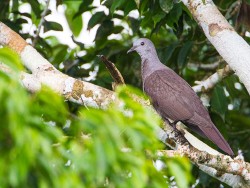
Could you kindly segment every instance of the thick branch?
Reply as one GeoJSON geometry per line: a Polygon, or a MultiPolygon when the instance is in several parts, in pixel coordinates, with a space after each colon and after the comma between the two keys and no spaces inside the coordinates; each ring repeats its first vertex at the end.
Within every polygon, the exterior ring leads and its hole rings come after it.
{"type": "MultiPolygon", "coordinates": [[[[49,86],[51,88],[68,99],[79,104],[84,104],[88,106],[105,108],[111,102],[116,100],[116,96],[113,92],[101,87],[94,85],[90,83],[78,80],[61,73],[57,70],[34,49],[30,46],[18,35],[7,27],[7,26],[0,22],[0,44],[9,46],[19,54],[24,64],[33,74],[21,73],[21,80],[24,86],[31,91],[35,91],[39,90],[42,84],[49,86]]],[[[218,152],[210,148],[205,144],[200,141],[184,129],[180,128],[186,138],[192,145],[188,145],[186,141],[183,145],[183,137],[175,133],[172,127],[166,125],[165,130],[159,130],[158,138],[173,148],[180,150],[180,148],[186,148],[185,153],[195,164],[195,160],[199,160],[199,164],[203,165],[201,169],[209,174],[213,176],[215,171],[217,172],[216,165],[210,167],[213,160],[216,156],[214,156],[203,162],[196,157],[212,154],[217,156],[218,152]],[[200,149],[198,151],[195,147],[200,149]]],[[[242,173],[238,175],[238,184],[243,184],[248,176],[242,173]]],[[[4,66],[0,66],[0,69],[4,71],[10,71],[4,66]]],[[[230,185],[234,185],[232,183],[228,183],[225,178],[220,180],[230,185]]],[[[248,173],[248,167],[243,168],[244,172],[248,173]]],[[[226,176],[228,167],[224,169],[226,170],[222,173],[226,176]]],[[[227,160],[222,162],[227,164],[227,160]]],[[[229,159],[234,161],[235,159],[229,159]]],[[[232,174],[232,171],[228,172],[232,174]]]]}
{"type": "Polygon", "coordinates": [[[60,72],[52,65],[37,52],[34,48],[29,45],[17,34],[9,28],[4,24],[0,22],[0,44],[6,45],[15,51],[19,54],[25,67],[32,72],[32,76],[26,77],[25,81],[31,83],[26,85],[28,90],[35,91],[38,87],[32,85],[32,79],[36,80],[38,84],[42,84],[46,85],[65,97],[67,99],[71,101],[79,104],[83,104],[88,106],[105,108],[110,102],[115,100],[115,96],[113,92],[104,88],[95,85],[88,82],[81,81],[77,79],[68,76],[60,72]]]}
{"type": "Polygon", "coordinates": [[[181,156],[185,156],[189,158],[198,168],[204,171],[212,176],[217,179],[235,188],[249,187],[250,182],[250,168],[249,164],[244,161],[240,159],[235,158],[234,160],[230,158],[227,156],[220,154],[215,157],[215,156],[205,153],[196,153],[195,148],[189,148],[184,146],[180,146],[177,150],[167,150],[161,151],[160,150],[159,155],[165,155],[168,157],[181,156]]]}
{"type": "Polygon", "coordinates": [[[250,93],[250,81],[249,77],[250,73],[250,47],[247,43],[242,37],[238,35],[232,27],[227,21],[214,4],[212,0],[181,0],[187,7],[199,25],[200,25],[209,41],[210,41],[222,57],[228,64],[233,70],[247,89],[248,93],[250,93]]]}

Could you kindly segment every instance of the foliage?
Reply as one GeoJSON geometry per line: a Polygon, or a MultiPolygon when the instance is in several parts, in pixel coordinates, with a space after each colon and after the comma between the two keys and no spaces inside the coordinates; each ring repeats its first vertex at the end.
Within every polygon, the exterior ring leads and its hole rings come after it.
{"type": "MultiPolygon", "coordinates": [[[[102,110],[91,109],[87,110],[70,103],[65,104],[60,97],[45,89],[37,94],[27,94],[18,83],[16,77],[1,73],[0,98],[2,106],[1,111],[1,125],[5,125],[1,134],[2,143],[1,150],[3,154],[1,158],[1,182],[9,183],[13,186],[30,184],[38,186],[65,186],[78,185],[99,186],[106,182],[117,186],[132,185],[149,186],[153,183],[161,185],[163,172],[168,176],[175,173],[177,182],[181,186],[186,186],[191,179],[188,174],[190,167],[184,159],[168,159],[166,163],[170,161],[169,170],[159,172],[154,169],[151,162],[155,157],[155,151],[161,147],[149,130],[153,130],[156,124],[148,111],[131,101],[122,90],[120,96],[134,113],[131,119],[125,116],[114,104],[104,114],[102,110]],[[131,147],[131,152],[123,152],[119,150],[123,147],[131,147]],[[181,184],[180,178],[186,178],[186,185],[181,184]],[[135,175],[129,178],[127,173],[132,171],[135,175]],[[87,140],[87,134],[91,134],[91,140],[87,140]],[[71,161],[71,165],[67,166],[67,160],[71,161]],[[70,122],[69,129],[64,127],[70,122]],[[101,155],[97,155],[96,151],[101,151],[101,155]],[[48,126],[52,121],[55,126],[48,126]],[[128,127],[124,133],[124,126],[128,127]],[[99,175],[94,177],[95,173],[99,175]]],[[[116,64],[124,77],[126,83],[141,88],[139,57],[135,54],[127,55],[127,51],[131,46],[134,39],[140,37],[148,37],[155,43],[161,61],[173,69],[193,86],[195,80],[201,80],[212,74],[215,70],[205,70],[191,64],[211,64],[222,59],[211,44],[207,40],[188,10],[181,2],[169,0],[101,0],[102,5],[97,5],[91,0],[78,1],[64,0],[56,0],[56,7],[66,7],[65,16],[72,34],[72,38],[77,47],[71,48],[52,36],[38,39],[35,48],[55,66],[63,72],[73,77],[90,79],[96,73],[91,82],[110,89],[112,80],[109,74],[96,55],[103,54],[116,64]],[[83,27],[87,28],[91,32],[97,30],[93,45],[87,46],[78,37],[83,27]],[[92,15],[87,22],[82,19],[82,15],[92,15]]],[[[212,119],[234,150],[241,149],[246,160],[250,161],[249,142],[249,131],[250,99],[244,87],[239,81],[236,75],[232,75],[226,78],[211,91],[207,93],[211,98],[209,111],[212,119]]],[[[23,25],[29,21],[37,27],[40,23],[42,11],[45,7],[45,1],[29,0],[6,0],[1,3],[0,10],[0,19],[24,38],[33,41],[34,35],[20,31],[23,25]],[[32,11],[23,13],[19,9],[24,4],[29,5],[32,11]]],[[[238,10],[233,0],[213,0],[219,9],[233,26],[237,25],[238,10]]],[[[197,186],[218,187],[220,183],[193,167],[193,175],[201,181],[197,186]]],[[[45,31],[62,30],[59,23],[47,21],[44,23],[45,31]]],[[[249,37],[244,34],[247,29],[243,24],[236,28],[249,43],[249,37]]],[[[15,55],[9,55],[4,51],[0,51],[1,61],[10,59],[15,55]]],[[[221,62],[218,68],[224,67],[225,63],[221,62]]]]}
{"type": "MultiPolygon", "coordinates": [[[[0,177],[1,187],[104,187],[105,185],[109,187],[165,187],[171,181],[167,178],[175,174],[177,184],[183,187],[188,187],[191,179],[190,173],[191,167],[189,161],[183,158],[177,159],[173,159],[161,158],[162,161],[166,161],[167,166],[165,166],[163,171],[158,171],[155,167],[153,161],[159,159],[157,156],[157,150],[164,147],[156,137],[156,131],[160,121],[159,117],[149,109],[141,105],[129,97],[127,93],[135,93],[134,89],[128,87],[120,88],[117,94],[124,106],[122,107],[112,104],[107,110],[79,108],[77,116],[71,114],[62,98],[47,88],[43,88],[40,92],[33,94],[27,93],[24,88],[20,85],[17,73],[6,74],[0,71],[0,97],[1,107],[0,111],[2,130],[0,134],[0,139],[1,143],[0,150],[1,154],[0,161],[0,177]]],[[[17,56],[10,54],[11,58],[2,56],[3,62],[18,61],[17,56]]],[[[0,54],[5,51],[7,49],[1,49],[0,54]]]]}

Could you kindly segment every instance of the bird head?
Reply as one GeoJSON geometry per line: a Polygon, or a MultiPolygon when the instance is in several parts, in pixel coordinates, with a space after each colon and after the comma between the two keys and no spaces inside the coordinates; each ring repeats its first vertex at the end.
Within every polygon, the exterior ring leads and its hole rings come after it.
{"type": "Polygon", "coordinates": [[[133,47],[126,53],[129,53],[135,51],[141,56],[141,58],[147,57],[148,55],[152,53],[156,53],[154,45],[149,39],[145,38],[141,38],[139,39],[135,41],[134,40],[133,47]]]}

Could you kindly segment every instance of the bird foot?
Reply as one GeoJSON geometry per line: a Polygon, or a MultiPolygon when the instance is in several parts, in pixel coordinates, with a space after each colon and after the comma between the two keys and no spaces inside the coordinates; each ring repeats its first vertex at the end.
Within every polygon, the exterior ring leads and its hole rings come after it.
{"type": "Polygon", "coordinates": [[[177,125],[178,121],[170,122],[169,119],[166,118],[165,120],[170,126],[174,128],[174,130],[178,129],[176,127],[176,123],[177,125]]]}

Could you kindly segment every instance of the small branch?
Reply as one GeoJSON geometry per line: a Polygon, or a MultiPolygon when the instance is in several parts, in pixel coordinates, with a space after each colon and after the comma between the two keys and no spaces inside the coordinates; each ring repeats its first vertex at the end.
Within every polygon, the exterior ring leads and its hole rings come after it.
{"type": "Polygon", "coordinates": [[[209,64],[199,63],[188,63],[188,66],[194,68],[192,67],[201,69],[206,70],[214,70],[218,67],[221,62],[221,60],[217,61],[213,63],[209,64]]]}
{"type": "Polygon", "coordinates": [[[228,20],[234,16],[239,13],[240,7],[241,9],[242,0],[238,0],[233,3],[231,5],[228,9],[225,15],[225,18],[228,20]]]}
{"type": "Polygon", "coordinates": [[[203,81],[195,81],[196,84],[199,84],[192,87],[195,92],[206,92],[210,90],[219,82],[224,78],[232,74],[233,74],[233,70],[228,66],[230,65],[227,65],[223,68],[218,70],[212,75],[205,80],[203,81]]]}
{"type": "Polygon", "coordinates": [[[33,48],[36,44],[39,38],[39,36],[42,26],[43,25],[45,21],[45,17],[47,14],[49,9],[48,9],[50,1],[51,0],[47,0],[47,2],[44,10],[41,15],[41,19],[36,32],[32,43],[33,48]]]}
{"type": "Polygon", "coordinates": [[[124,85],[125,83],[124,79],[122,75],[118,69],[116,68],[115,64],[110,61],[103,55],[97,55],[105,65],[114,81],[115,81],[115,84],[113,88],[114,90],[116,86],[119,85],[124,85]]]}

